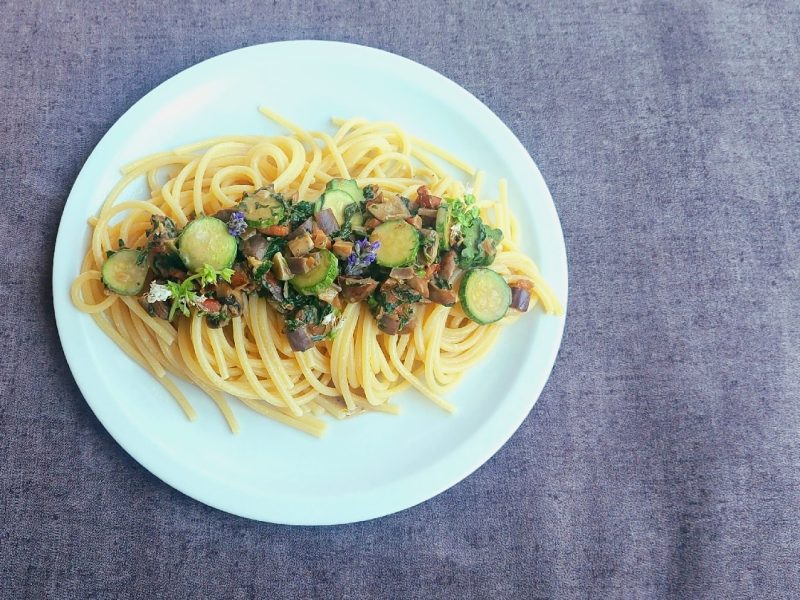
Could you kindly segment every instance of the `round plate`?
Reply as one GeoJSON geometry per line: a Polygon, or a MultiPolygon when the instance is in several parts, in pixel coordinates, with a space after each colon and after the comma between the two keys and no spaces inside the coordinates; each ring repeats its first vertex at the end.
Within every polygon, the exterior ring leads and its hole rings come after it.
{"type": "MultiPolygon", "coordinates": [[[[241,434],[231,435],[213,402],[190,385],[182,385],[199,416],[190,423],[162,387],[111,342],[88,316],[73,308],[68,292],[88,245],[87,218],[95,212],[118,178],[120,166],[148,154],[220,134],[274,134],[281,130],[261,116],[257,108],[264,105],[309,129],[330,130],[330,116],[357,117],[394,121],[411,133],[446,148],[488,173],[483,193],[490,194],[499,177],[508,178],[509,197],[524,234],[523,249],[534,258],[564,304],[567,298],[567,263],[561,227],[549,191],[535,164],[517,138],[486,106],[452,81],[410,60],[376,49],[334,42],[296,41],[254,46],[224,54],[187,69],[151,91],[119,119],[98,144],[78,176],[65,207],[59,229],[54,258],[53,289],[57,326],[70,369],[92,410],[118,443],[148,470],[173,487],[206,504],[245,517],[279,523],[313,525],[345,523],[378,517],[413,506],[449,488],[479,467],[501,447],[531,410],[549,375],[560,344],[565,319],[545,316],[537,309],[503,331],[497,345],[449,397],[459,408],[455,416],[445,413],[413,391],[396,398],[403,415],[370,414],[332,423],[321,440],[267,420],[234,400],[232,408],[241,425],[241,434]]],[[[127,196],[141,196],[145,185],[127,196]]]]}

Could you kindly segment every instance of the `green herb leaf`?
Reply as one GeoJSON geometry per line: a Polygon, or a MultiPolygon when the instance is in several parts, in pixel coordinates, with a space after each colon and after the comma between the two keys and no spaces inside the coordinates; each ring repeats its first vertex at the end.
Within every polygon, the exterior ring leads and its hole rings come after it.
{"type": "Polygon", "coordinates": [[[277,238],[277,237],[270,240],[268,244],[267,249],[265,253],[265,260],[271,260],[277,252],[283,252],[287,244],[287,240],[284,238],[277,238]]]}
{"type": "Polygon", "coordinates": [[[290,207],[290,227],[294,229],[309,218],[314,215],[314,203],[306,201],[300,201],[290,207]]]}

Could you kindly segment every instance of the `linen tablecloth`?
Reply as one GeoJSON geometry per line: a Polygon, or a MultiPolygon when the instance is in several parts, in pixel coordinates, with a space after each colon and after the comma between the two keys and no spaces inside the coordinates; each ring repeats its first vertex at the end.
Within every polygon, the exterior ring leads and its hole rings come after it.
{"type": "Polygon", "coordinates": [[[798,317],[800,246],[800,9],[797,2],[642,1],[552,2],[364,2],[83,2],[9,1],[0,5],[0,133],[2,137],[0,251],[0,598],[800,598],[800,321],[798,317]],[[295,528],[252,522],[203,506],[160,482],[129,457],[97,422],[72,379],[57,338],[50,289],[52,253],[61,211],[72,183],[95,143],[129,106],[161,81],[202,59],[249,44],[299,38],[332,39],[380,47],[434,68],[470,90],[509,124],[535,159],[549,185],[563,224],[568,249],[571,297],[564,341],[552,376],[529,418],[501,451],[468,479],[427,503],[386,518],[345,527],[295,528]]]}

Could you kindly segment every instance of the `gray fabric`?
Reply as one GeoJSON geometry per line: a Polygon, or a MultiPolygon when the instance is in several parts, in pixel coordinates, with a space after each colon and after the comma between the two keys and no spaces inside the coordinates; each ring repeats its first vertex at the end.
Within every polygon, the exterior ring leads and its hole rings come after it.
{"type": "Polygon", "coordinates": [[[797,3],[653,2],[511,2],[489,7],[471,3],[304,3],[180,2],[171,7],[133,2],[68,2],[6,1],[0,22],[0,129],[2,140],[0,245],[0,357],[0,598],[57,598],[787,598],[800,596],[800,362],[799,275],[800,10],[797,3]],[[251,522],[205,507],[160,483],[122,451],[93,417],[69,373],[56,334],[50,296],[51,253],[64,200],[83,162],[108,127],[138,98],[171,75],[207,57],[249,44],[291,38],[337,39],[381,47],[424,63],[460,83],[490,106],[521,137],[548,181],[563,222],[570,260],[571,302],[564,343],[552,377],[532,414],[503,450],[466,481],[421,506],[381,520],[331,528],[292,528],[251,522]]]}

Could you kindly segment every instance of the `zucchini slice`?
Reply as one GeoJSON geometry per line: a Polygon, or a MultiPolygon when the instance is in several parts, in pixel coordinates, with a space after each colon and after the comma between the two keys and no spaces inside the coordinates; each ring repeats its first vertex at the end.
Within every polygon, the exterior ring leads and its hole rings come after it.
{"type": "Polygon", "coordinates": [[[280,223],[284,218],[286,214],[286,210],[284,205],[265,189],[261,189],[253,194],[246,195],[239,206],[244,214],[245,221],[250,227],[257,228],[266,228],[280,223]]]}
{"type": "Polygon", "coordinates": [[[227,225],[222,221],[213,217],[201,217],[188,224],[181,234],[178,240],[178,252],[182,261],[191,272],[198,272],[206,263],[218,271],[229,267],[233,264],[237,251],[237,240],[228,231],[227,225]]]}
{"type": "Polygon", "coordinates": [[[509,286],[502,276],[490,269],[484,268],[474,268],[467,271],[462,281],[459,293],[459,297],[464,313],[472,320],[480,324],[487,324],[495,322],[503,318],[506,314],[511,303],[512,292],[509,286]]]}
{"type": "Polygon", "coordinates": [[[131,249],[122,249],[111,255],[104,263],[102,267],[102,281],[109,290],[119,295],[131,296],[139,294],[144,286],[149,266],[147,260],[142,260],[142,251],[131,249]]]}
{"type": "Polygon", "coordinates": [[[306,295],[316,295],[330,287],[338,275],[338,261],[335,255],[329,251],[324,249],[319,251],[319,261],[318,265],[305,274],[300,274],[296,275],[289,280],[291,285],[300,293],[306,295]]]}
{"type": "Polygon", "coordinates": [[[386,267],[400,267],[410,265],[416,260],[419,247],[419,234],[417,229],[403,220],[391,220],[383,223],[374,229],[370,237],[370,242],[381,242],[376,254],[376,262],[380,265],[386,267]]]}
{"type": "Polygon", "coordinates": [[[439,238],[439,244],[441,249],[446,251],[450,249],[450,231],[452,224],[452,217],[449,205],[444,200],[437,210],[436,221],[436,228],[439,238]]]}
{"type": "Polygon", "coordinates": [[[341,190],[346,192],[356,201],[360,203],[364,203],[365,199],[362,192],[355,179],[333,179],[329,181],[326,187],[326,190],[341,190]]]}
{"type": "Polygon", "coordinates": [[[350,218],[353,225],[363,225],[363,216],[361,212],[361,203],[356,200],[350,193],[341,189],[330,189],[324,193],[315,209],[315,214],[329,207],[332,210],[340,226],[345,226],[345,212],[350,205],[355,205],[355,211],[350,218]]]}

